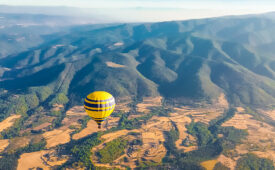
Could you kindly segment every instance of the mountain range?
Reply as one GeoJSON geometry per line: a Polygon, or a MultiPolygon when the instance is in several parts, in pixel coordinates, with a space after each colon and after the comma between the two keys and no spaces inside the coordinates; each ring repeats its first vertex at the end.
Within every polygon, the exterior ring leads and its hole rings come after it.
{"type": "Polygon", "coordinates": [[[57,92],[61,90],[73,101],[79,101],[88,93],[95,90],[106,90],[118,97],[126,96],[139,97],[161,95],[168,99],[179,99],[212,101],[223,91],[231,104],[238,105],[265,106],[275,103],[275,61],[274,57],[275,25],[273,14],[260,16],[228,17],[210,19],[140,24],[121,24],[109,26],[81,26],[72,28],[66,33],[57,33],[52,35],[51,40],[38,46],[20,53],[16,53],[1,59],[1,78],[0,87],[14,93],[34,87],[50,86],[57,92]]]}

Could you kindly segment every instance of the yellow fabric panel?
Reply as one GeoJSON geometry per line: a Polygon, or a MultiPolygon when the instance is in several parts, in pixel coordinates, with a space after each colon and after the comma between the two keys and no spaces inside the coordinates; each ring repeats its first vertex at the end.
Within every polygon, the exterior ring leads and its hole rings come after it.
{"type": "Polygon", "coordinates": [[[109,107],[95,108],[86,106],[84,107],[88,109],[85,110],[91,109],[96,110],[105,110],[110,109],[116,106],[114,105],[116,104],[113,105],[109,107]]]}
{"type": "Polygon", "coordinates": [[[84,107],[89,116],[96,119],[101,118],[99,119],[104,119],[109,116],[113,111],[115,107],[115,100],[112,95],[106,92],[102,91],[96,91],[90,94],[89,94],[85,100],[84,107]],[[112,103],[112,105],[110,107],[108,104],[108,103],[112,103]],[[109,107],[107,107],[103,106],[106,105],[109,107]],[[89,110],[90,109],[92,110],[89,110]],[[112,110],[109,110],[110,109],[112,110]]]}
{"type": "Polygon", "coordinates": [[[113,112],[114,108],[112,110],[104,111],[90,111],[85,109],[89,116],[95,118],[105,118],[109,116],[111,116],[109,115],[113,112]]]}
{"type": "Polygon", "coordinates": [[[106,100],[113,97],[110,93],[103,91],[96,91],[92,93],[87,96],[88,99],[95,100],[106,100]]]}

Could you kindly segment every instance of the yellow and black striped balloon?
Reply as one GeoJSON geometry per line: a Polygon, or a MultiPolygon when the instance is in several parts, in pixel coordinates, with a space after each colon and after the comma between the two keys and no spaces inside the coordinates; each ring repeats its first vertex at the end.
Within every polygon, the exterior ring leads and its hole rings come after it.
{"type": "Polygon", "coordinates": [[[113,111],[115,107],[115,100],[113,96],[109,93],[104,91],[96,91],[94,92],[89,94],[86,98],[84,102],[84,107],[86,111],[91,118],[97,122],[98,126],[98,128],[101,128],[101,124],[113,111]]]}

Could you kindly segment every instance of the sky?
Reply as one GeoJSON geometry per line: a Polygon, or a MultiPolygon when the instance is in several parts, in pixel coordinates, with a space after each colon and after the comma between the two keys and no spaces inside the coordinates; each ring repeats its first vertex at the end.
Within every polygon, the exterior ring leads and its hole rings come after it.
{"type": "Polygon", "coordinates": [[[266,11],[275,10],[275,0],[0,0],[0,4],[11,5],[24,5],[28,6],[32,5],[39,6],[70,6],[74,7],[95,8],[131,8],[135,7],[154,8],[176,8],[199,9],[248,9],[253,10],[266,11]]]}
{"type": "Polygon", "coordinates": [[[234,15],[246,14],[261,13],[275,11],[275,0],[0,0],[0,5],[29,6],[63,6],[83,8],[96,8],[101,15],[110,16],[122,21],[155,21],[176,20],[180,20],[198,18],[217,17],[215,16],[234,15]]]}

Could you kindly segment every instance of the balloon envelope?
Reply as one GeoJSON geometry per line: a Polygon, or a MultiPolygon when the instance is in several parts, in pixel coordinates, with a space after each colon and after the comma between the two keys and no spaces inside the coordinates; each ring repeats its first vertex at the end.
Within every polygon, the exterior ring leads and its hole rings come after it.
{"type": "Polygon", "coordinates": [[[99,128],[101,128],[101,124],[113,111],[115,107],[115,100],[113,96],[109,93],[104,91],[96,91],[94,92],[89,94],[85,99],[84,103],[84,107],[87,113],[91,118],[97,122],[99,128]]]}

